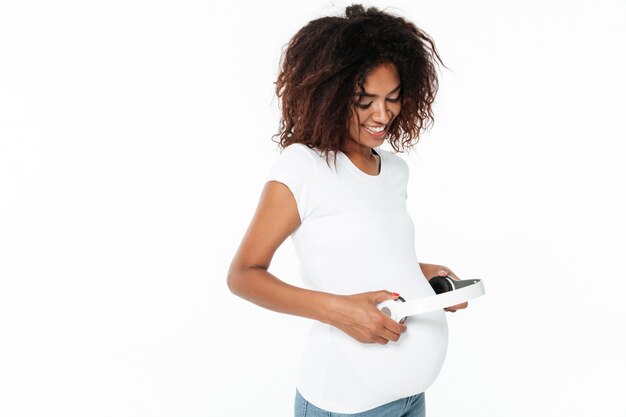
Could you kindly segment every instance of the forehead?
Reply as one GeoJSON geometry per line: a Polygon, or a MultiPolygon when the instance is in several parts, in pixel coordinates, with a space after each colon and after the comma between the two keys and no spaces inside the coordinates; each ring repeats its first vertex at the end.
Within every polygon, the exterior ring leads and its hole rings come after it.
{"type": "MultiPolygon", "coordinates": [[[[386,63],[378,66],[371,70],[367,75],[363,84],[365,92],[376,95],[381,94],[386,94],[394,90],[400,83],[400,78],[395,64],[390,63],[386,63]]],[[[357,84],[357,93],[360,89],[357,84]]]]}

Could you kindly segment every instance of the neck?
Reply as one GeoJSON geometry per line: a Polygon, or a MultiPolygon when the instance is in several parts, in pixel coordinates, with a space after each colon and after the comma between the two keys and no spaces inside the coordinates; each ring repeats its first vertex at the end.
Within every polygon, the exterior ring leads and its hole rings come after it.
{"type": "Polygon", "coordinates": [[[373,148],[368,147],[364,145],[350,141],[353,144],[346,144],[343,151],[345,154],[350,156],[354,158],[358,158],[365,161],[372,161],[376,160],[376,155],[375,157],[373,148]]]}

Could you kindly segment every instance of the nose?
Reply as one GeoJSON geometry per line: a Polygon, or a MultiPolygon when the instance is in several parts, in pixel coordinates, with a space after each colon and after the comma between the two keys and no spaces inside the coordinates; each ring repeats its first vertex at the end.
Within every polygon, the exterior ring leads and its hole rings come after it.
{"type": "Polygon", "coordinates": [[[382,100],[382,101],[375,104],[375,106],[373,102],[374,109],[374,113],[372,115],[372,119],[376,122],[384,125],[388,124],[393,117],[393,113],[387,106],[386,100],[382,100]]]}

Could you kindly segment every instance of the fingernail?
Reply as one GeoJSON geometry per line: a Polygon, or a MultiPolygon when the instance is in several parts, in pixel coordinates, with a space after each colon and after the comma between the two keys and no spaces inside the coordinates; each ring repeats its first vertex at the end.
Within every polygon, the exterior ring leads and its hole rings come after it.
{"type": "Polygon", "coordinates": [[[399,297],[399,294],[394,292],[395,293],[392,293],[394,297],[397,297],[395,298],[399,297]]]}

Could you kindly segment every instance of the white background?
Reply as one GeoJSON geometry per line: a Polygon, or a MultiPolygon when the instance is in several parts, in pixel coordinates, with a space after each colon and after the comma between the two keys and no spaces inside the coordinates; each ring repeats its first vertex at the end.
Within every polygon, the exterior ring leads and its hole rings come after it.
{"type": "MultiPolygon", "coordinates": [[[[266,310],[229,293],[225,273],[253,214],[266,175],[278,152],[270,137],[278,130],[279,109],[273,90],[282,46],[308,21],[326,15],[339,15],[348,3],[282,1],[214,4],[200,1],[4,2],[0,7],[0,416],[292,416],[296,369],[311,321],[266,310]]],[[[623,124],[626,89],[626,4],[621,1],[416,1],[370,2],[411,20],[432,36],[448,69],[441,69],[434,125],[407,159],[410,164],[409,209],[416,227],[416,245],[420,261],[447,265],[462,278],[484,278],[487,295],[449,318],[450,342],[445,368],[427,394],[428,416],[626,416],[622,395],[626,392],[623,257],[626,245],[626,130],[623,124]]],[[[290,239],[276,253],[270,271],[291,284],[301,284],[290,239]]]]}

